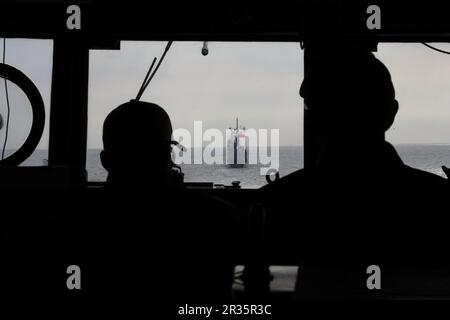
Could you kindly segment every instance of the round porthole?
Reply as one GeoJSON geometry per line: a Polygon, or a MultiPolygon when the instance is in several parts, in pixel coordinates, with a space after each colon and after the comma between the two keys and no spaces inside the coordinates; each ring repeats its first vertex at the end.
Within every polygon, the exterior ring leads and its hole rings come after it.
{"type": "Polygon", "coordinates": [[[23,73],[19,70],[9,65],[0,63],[0,80],[3,79],[9,80],[23,91],[31,104],[32,112],[32,119],[33,117],[31,128],[27,138],[20,148],[14,153],[2,160],[0,160],[0,166],[17,166],[29,158],[36,148],[40,141],[44,130],[45,122],[45,110],[43,100],[38,89],[30,79],[23,73]]]}

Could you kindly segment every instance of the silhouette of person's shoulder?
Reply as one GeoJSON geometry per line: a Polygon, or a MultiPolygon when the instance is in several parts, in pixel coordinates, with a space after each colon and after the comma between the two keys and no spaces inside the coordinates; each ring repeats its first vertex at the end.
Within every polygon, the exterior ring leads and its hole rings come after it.
{"type": "Polygon", "coordinates": [[[165,220],[171,228],[170,237],[173,244],[165,248],[177,253],[172,257],[172,280],[177,291],[173,295],[173,299],[184,303],[188,300],[200,302],[222,302],[231,300],[231,290],[235,260],[234,254],[236,246],[237,216],[234,207],[229,203],[215,196],[196,190],[180,190],[173,193],[170,208],[167,212],[169,219],[165,220]]]}
{"type": "Polygon", "coordinates": [[[384,143],[383,147],[380,152],[376,162],[371,161],[369,162],[360,161],[353,167],[349,166],[342,167],[338,165],[317,166],[311,169],[300,169],[276,181],[265,186],[260,189],[260,195],[263,199],[268,196],[290,196],[294,191],[299,197],[304,190],[314,187],[321,189],[325,184],[340,188],[333,189],[333,193],[345,192],[344,189],[353,189],[364,192],[363,187],[369,189],[388,188],[403,188],[410,191],[416,189],[425,191],[429,193],[434,192],[446,191],[448,188],[448,180],[436,174],[411,167],[403,163],[396,151],[389,143],[384,143]]]}
{"type": "Polygon", "coordinates": [[[236,211],[233,205],[215,196],[195,190],[182,190],[174,193],[173,203],[169,210],[173,224],[178,229],[176,237],[182,237],[182,235],[187,235],[192,243],[197,241],[201,248],[207,248],[212,252],[216,252],[234,247],[235,234],[238,218],[236,211]],[[174,222],[173,218],[177,219],[174,222]]]}
{"type": "MultiPolygon", "coordinates": [[[[182,190],[178,191],[178,195],[184,199],[187,203],[189,205],[196,209],[200,212],[205,213],[210,212],[211,209],[218,214],[226,214],[226,213],[234,210],[234,207],[228,202],[220,198],[210,194],[199,192],[196,190],[182,190]]],[[[232,218],[229,215],[228,218],[232,218]]]]}
{"type": "Polygon", "coordinates": [[[222,249],[228,246],[232,246],[233,234],[236,229],[237,219],[237,215],[234,206],[227,202],[215,196],[195,190],[182,190],[173,194],[173,203],[169,210],[172,223],[178,227],[177,236],[181,236],[181,234],[189,235],[190,240],[194,241],[196,239],[203,243],[200,247],[209,247],[213,250],[217,250],[213,247],[221,247],[222,249]]]}
{"type": "Polygon", "coordinates": [[[436,187],[442,189],[447,188],[447,179],[435,174],[405,165],[404,169],[405,175],[409,181],[408,182],[414,181],[417,185],[424,187],[436,187]]]}
{"type": "Polygon", "coordinates": [[[144,195],[114,193],[102,191],[82,199],[65,208],[40,231],[39,248],[41,262],[40,267],[45,273],[42,278],[46,284],[49,293],[63,291],[66,277],[65,268],[69,265],[75,263],[79,265],[88,279],[87,291],[91,298],[101,295],[124,297],[131,291],[131,295],[140,294],[140,289],[151,286],[155,290],[160,290],[161,297],[167,294],[182,301],[192,299],[198,301],[223,301],[230,298],[234,264],[233,258],[235,221],[234,207],[226,201],[209,195],[187,190],[168,192],[155,192],[144,195]],[[144,275],[157,273],[158,277],[144,277],[144,275]]]}
{"type": "Polygon", "coordinates": [[[297,192],[299,188],[303,188],[309,179],[310,175],[306,169],[300,169],[289,174],[275,181],[260,188],[260,192],[263,194],[271,193],[288,192],[292,190],[297,192]]]}
{"type": "Polygon", "coordinates": [[[81,227],[86,230],[88,227],[97,228],[102,224],[106,225],[109,223],[130,220],[152,223],[166,221],[174,224],[178,221],[189,220],[209,221],[224,220],[230,222],[236,218],[234,208],[230,203],[217,197],[204,193],[200,193],[195,190],[187,190],[184,189],[167,192],[157,191],[139,194],[99,191],[94,195],[84,197],[77,201],[62,209],[59,215],[53,218],[50,224],[67,225],[67,227],[76,229],[81,227]]]}

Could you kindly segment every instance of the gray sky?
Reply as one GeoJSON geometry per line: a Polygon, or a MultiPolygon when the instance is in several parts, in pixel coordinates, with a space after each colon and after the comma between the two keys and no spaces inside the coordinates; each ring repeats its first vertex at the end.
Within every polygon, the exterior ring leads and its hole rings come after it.
{"type": "MultiPolygon", "coordinates": [[[[302,101],[298,93],[303,74],[303,54],[298,43],[209,43],[210,54],[205,57],[201,55],[202,42],[175,42],[160,69],[142,100],[158,103],[166,109],[172,119],[174,128],[192,129],[194,120],[202,120],[205,128],[225,129],[233,124],[236,116],[248,127],[259,129],[280,129],[280,145],[301,145],[303,140],[302,101]]],[[[388,140],[394,143],[450,143],[450,57],[433,51],[419,44],[381,44],[376,55],[390,68],[400,106],[400,111],[394,126],[388,133],[388,140]]],[[[108,112],[118,105],[134,98],[150,63],[155,56],[159,58],[165,46],[166,42],[122,42],[121,51],[92,51],[90,55],[89,112],[89,131],[88,148],[101,148],[101,125],[108,112]]],[[[52,41],[7,39],[7,63],[17,67],[30,77],[40,90],[47,108],[50,103],[50,95],[52,60],[52,41]]],[[[22,93],[10,84],[10,96],[12,111],[9,148],[16,148],[22,143],[29,131],[31,116],[28,103],[22,93]]],[[[5,98],[3,81],[0,81],[0,113],[5,116],[5,98]]],[[[48,146],[48,123],[39,148],[44,149],[48,146]]],[[[450,50],[450,45],[435,44],[441,48],[450,50]]],[[[4,138],[4,130],[0,130],[0,143],[4,138]]]]}
{"type": "MultiPolygon", "coordinates": [[[[450,143],[450,56],[436,52],[420,44],[400,44],[381,44],[376,55],[387,66],[391,73],[400,107],[395,123],[387,135],[388,140],[395,143],[450,143]]],[[[450,44],[434,44],[435,46],[450,51],[450,44]]]]}
{"type": "MultiPolygon", "coordinates": [[[[6,44],[6,63],[11,65],[19,69],[32,80],[40,92],[46,108],[46,124],[43,136],[37,149],[48,149],[49,123],[49,113],[51,86],[52,54],[53,50],[53,42],[50,40],[14,39],[7,39],[6,44]]],[[[31,126],[32,115],[30,103],[24,93],[15,85],[8,81],[8,87],[11,111],[10,116],[10,126],[7,149],[17,149],[22,145],[29,133],[31,126]]],[[[0,79],[0,113],[6,122],[6,105],[4,79],[0,79]]],[[[2,148],[5,136],[5,127],[0,132],[0,148],[2,148]]],[[[0,59],[2,62],[3,39],[0,39],[0,59]]]]}
{"type": "MultiPolygon", "coordinates": [[[[185,128],[192,132],[194,120],[202,120],[204,129],[213,128],[224,130],[235,123],[235,117],[239,117],[241,123],[250,128],[260,129],[280,129],[280,143],[288,145],[297,145],[302,143],[302,101],[298,93],[303,74],[303,54],[298,43],[209,43],[209,56],[201,55],[202,42],[175,42],[154,79],[141,100],[157,103],[165,108],[172,120],[174,128],[185,128]]],[[[100,125],[107,114],[114,107],[135,97],[141,83],[154,56],[159,58],[166,44],[159,42],[122,42],[122,49],[116,52],[98,51],[91,52],[90,92],[89,147],[96,147],[101,145],[100,125]]]]}

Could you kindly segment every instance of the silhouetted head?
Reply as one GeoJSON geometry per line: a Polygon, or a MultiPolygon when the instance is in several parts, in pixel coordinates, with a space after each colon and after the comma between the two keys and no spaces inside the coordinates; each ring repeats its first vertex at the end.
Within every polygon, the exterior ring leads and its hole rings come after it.
{"type": "Polygon", "coordinates": [[[128,183],[153,183],[160,184],[164,183],[172,164],[170,151],[172,130],[171,122],[167,113],[156,104],[132,100],[114,109],[107,117],[103,126],[103,139],[104,149],[101,154],[102,165],[108,172],[108,182],[116,186],[128,183]]]}
{"type": "Polygon", "coordinates": [[[314,124],[315,136],[319,139],[318,143],[322,148],[351,143],[369,143],[384,141],[384,134],[391,127],[398,109],[398,104],[395,98],[395,92],[389,71],[372,53],[366,50],[353,48],[340,48],[323,55],[313,64],[306,74],[300,90],[301,95],[305,101],[306,111],[313,120],[314,124]]]}

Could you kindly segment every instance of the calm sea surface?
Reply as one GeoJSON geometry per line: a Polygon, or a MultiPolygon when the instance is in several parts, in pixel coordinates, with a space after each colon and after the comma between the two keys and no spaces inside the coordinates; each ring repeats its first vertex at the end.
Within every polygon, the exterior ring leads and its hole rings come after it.
{"type": "MultiPolygon", "coordinates": [[[[245,168],[230,168],[225,165],[210,165],[203,164],[199,165],[182,165],[183,172],[185,173],[185,181],[192,182],[212,182],[216,184],[224,184],[228,185],[235,181],[240,181],[242,186],[248,188],[257,188],[266,184],[265,177],[260,174],[261,165],[249,165],[245,168]]],[[[450,166],[450,145],[433,144],[421,145],[395,145],[396,148],[404,162],[409,165],[436,174],[444,176],[441,167],[443,165],[450,166]]],[[[279,152],[279,168],[280,176],[284,176],[303,167],[303,147],[294,146],[296,147],[280,147],[279,152]]],[[[87,153],[87,164],[88,176],[90,181],[104,181],[106,178],[106,172],[101,165],[99,157],[100,149],[89,149],[87,153]]],[[[39,166],[43,165],[48,156],[47,150],[36,150],[34,154],[22,165],[27,166],[39,166]]]]}

